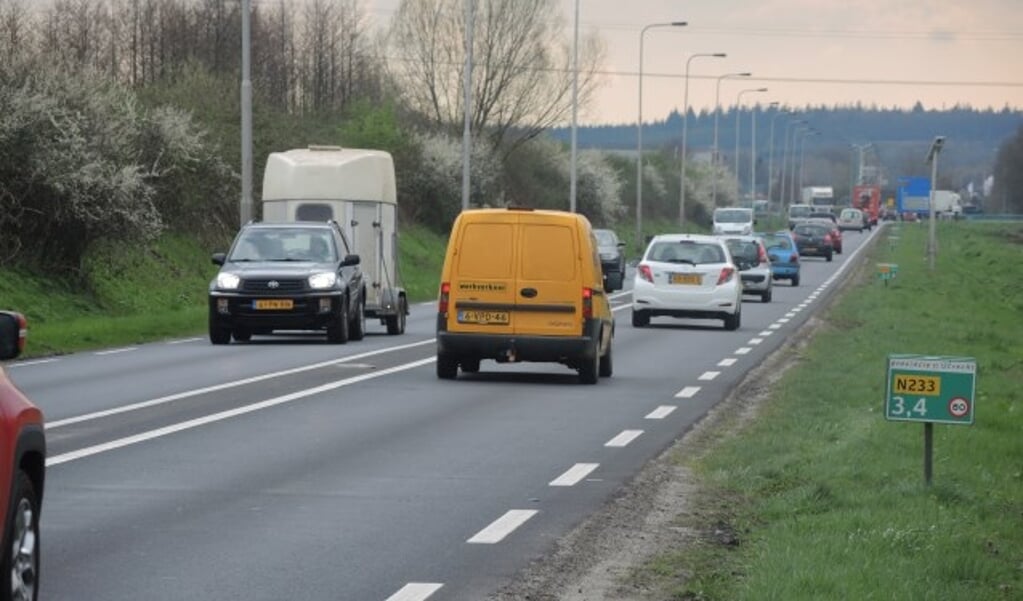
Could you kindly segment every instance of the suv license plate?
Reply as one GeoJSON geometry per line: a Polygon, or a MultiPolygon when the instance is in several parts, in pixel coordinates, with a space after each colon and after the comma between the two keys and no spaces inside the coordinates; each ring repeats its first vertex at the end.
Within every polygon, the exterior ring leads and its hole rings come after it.
{"type": "Polygon", "coordinates": [[[508,311],[467,310],[462,310],[458,312],[458,323],[467,323],[487,325],[491,324],[498,325],[507,325],[510,321],[510,315],[508,311]]]}
{"type": "Polygon", "coordinates": [[[254,301],[253,305],[255,310],[290,310],[294,308],[294,303],[292,299],[261,299],[254,301]]]}
{"type": "Polygon", "coordinates": [[[699,274],[691,274],[671,273],[669,280],[671,284],[696,285],[700,285],[702,282],[702,276],[699,274]]]}

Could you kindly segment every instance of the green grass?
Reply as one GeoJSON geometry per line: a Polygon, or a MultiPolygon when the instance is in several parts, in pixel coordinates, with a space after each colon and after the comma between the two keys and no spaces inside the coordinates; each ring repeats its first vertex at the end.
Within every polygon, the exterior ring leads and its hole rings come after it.
{"type": "Polygon", "coordinates": [[[873,599],[998,600],[1023,598],[1023,288],[1023,227],[943,222],[939,230],[939,252],[935,272],[929,271],[924,255],[926,226],[904,224],[895,247],[880,239],[844,296],[825,314],[826,323],[805,348],[796,349],[798,364],[784,375],[754,419],[738,437],[728,439],[700,459],[677,458],[694,466],[702,487],[691,513],[678,519],[683,525],[708,532],[696,546],[671,552],[669,569],[661,558],[638,571],[647,577],[666,572],[659,582],[677,599],[743,599],[760,600],[873,599]],[[888,352],[972,356],[978,361],[976,423],[972,426],[935,425],[933,486],[923,484],[923,424],[886,422],[883,411],[885,367],[888,352]],[[876,262],[899,263],[898,277],[886,287],[876,278],[876,262]],[[734,531],[739,544],[722,544],[715,531],[734,531]]]}

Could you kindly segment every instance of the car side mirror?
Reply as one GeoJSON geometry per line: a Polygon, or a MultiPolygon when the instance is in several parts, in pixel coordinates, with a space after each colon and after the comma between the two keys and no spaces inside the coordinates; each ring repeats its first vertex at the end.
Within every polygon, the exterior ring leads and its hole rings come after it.
{"type": "Polygon", "coordinates": [[[24,346],[27,329],[26,322],[24,316],[19,313],[7,311],[0,311],[0,360],[12,359],[19,356],[24,346]]]}
{"type": "Polygon", "coordinates": [[[356,254],[350,254],[345,256],[341,263],[341,267],[360,265],[360,256],[356,254]]]}
{"type": "Polygon", "coordinates": [[[626,243],[621,241],[617,243],[617,247],[622,248],[626,247],[626,243]]]}
{"type": "Polygon", "coordinates": [[[218,252],[211,255],[211,260],[212,264],[220,266],[224,265],[226,258],[226,254],[222,252],[218,252]]]}

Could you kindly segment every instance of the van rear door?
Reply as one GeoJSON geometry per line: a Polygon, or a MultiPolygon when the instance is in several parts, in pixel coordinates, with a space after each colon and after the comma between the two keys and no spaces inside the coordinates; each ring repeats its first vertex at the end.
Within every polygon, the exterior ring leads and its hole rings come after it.
{"type": "Polygon", "coordinates": [[[449,299],[451,309],[448,314],[447,331],[501,334],[513,333],[514,307],[517,291],[515,279],[515,240],[519,213],[495,213],[474,215],[455,233],[458,237],[452,259],[455,264],[451,272],[449,299]]]}
{"type": "Polygon", "coordinates": [[[522,213],[518,236],[518,253],[515,298],[514,333],[526,335],[578,336],[581,332],[582,279],[580,260],[581,249],[578,224],[570,218],[552,218],[550,214],[536,214],[522,213]]]}

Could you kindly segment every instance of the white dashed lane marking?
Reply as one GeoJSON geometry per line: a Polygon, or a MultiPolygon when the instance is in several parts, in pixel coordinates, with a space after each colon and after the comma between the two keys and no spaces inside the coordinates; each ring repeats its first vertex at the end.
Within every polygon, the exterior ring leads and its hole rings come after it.
{"type": "Polygon", "coordinates": [[[424,601],[434,594],[438,590],[444,586],[440,583],[409,583],[384,601],[424,601]]]}
{"type": "Polygon", "coordinates": [[[701,374],[698,379],[702,381],[709,381],[715,379],[721,373],[718,371],[708,371],[701,374]]]}
{"type": "Polygon", "coordinates": [[[720,367],[728,367],[734,365],[738,360],[734,358],[725,358],[720,361],[717,365],[720,367]]]}
{"type": "Polygon", "coordinates": [[[691,386],[687,386],[674,395],[677,398],[690,398],[694,396],[702,387],[691,386]]]}
{"type": "Polygon", "coordinates": [[[666,405],[660,406],[649,414],[645,416],[645,419],[658,420],[666,418],[669,415],[676,410],[676,406],[666,405]]]}
{"type": "Polygon", "coordinates": [[[597,463],[578,463],[554,480],[549,483],[549,486],[565,487],[574,485],[581,481],[600,465],[597,463]]]}
{"type": "Polygon", "coordinates": [[[539,512],[536,510],[510,510],[491,524],[465,542],[475,544],[494,544],[498,543],[539,512]]]}
{"type": "Polygon", "coordinates": [[[607,447],[615,447],[620,448],[626,446],[641,435],[645,431],[641,430],[625,430],[607,442],[604,446],[607,447]]]}

